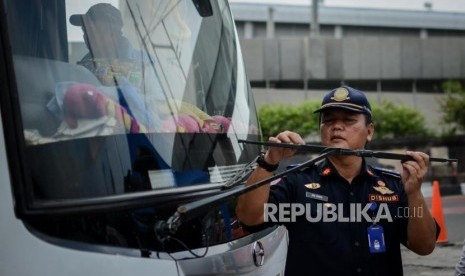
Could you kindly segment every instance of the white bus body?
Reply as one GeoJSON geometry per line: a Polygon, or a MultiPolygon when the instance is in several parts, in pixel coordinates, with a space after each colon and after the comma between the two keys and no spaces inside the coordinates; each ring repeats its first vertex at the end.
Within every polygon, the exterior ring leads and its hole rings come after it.
{"type": "Polygon", "coordinates": [[[231,188],[224,188],[260,151],[256,146],[240,144],[239,139],[260,141],[261,134],[254,103],[246,76],[240,46],[227,0],[109,0],[95,15],[87,10],[100,2],[93,0],[1,0],[0,95],[0,276],[63,275],[74,276],[161,275],[284,275],[288,240],[286,228],[278,226],[248,231],[235,219],[235,196],[210,205],[193,214],[186,213],[176,229],[168,233],[158,231],[157,225],[169,222],[178,207],[242,187],[241,177],[231,188]],[[100,55],[95,42],[114,32],[114,38],[104,51],[116,48],[115,56],[100,55]],[[87,35],[85,44],[83,31],[91,29],[91,19],[103,24],[96,36],[87,35]],[[70,17],[84,13],[78,24],[70,17]]]}

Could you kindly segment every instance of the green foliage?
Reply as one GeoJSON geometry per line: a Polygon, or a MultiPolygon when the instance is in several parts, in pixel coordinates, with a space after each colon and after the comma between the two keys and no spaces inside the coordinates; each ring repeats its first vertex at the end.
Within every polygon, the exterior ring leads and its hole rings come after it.
{"type": "Polygon", "coordinates": [[[390,101],[384,101],[380,104],[372,104],[373,119],[375,126],[375,139],[404,137],[409,136],[416,136],[431,135],[430,131],[425,126],[425,119],[423,115],[414,109],[404,105],[396,104],[390,101]]]}
{"type": "Polygon", "coordinates": [[[285,130],[295,131],[304,137],[311,133],[316,133],[319,128],[318,121],[319,115],[312,112],[318,108],[321,102],[305,101],[298,105],[274,104],[269,104],[261,106],[258,111],[258,114],[264,138],[266,139],[270,136],[274,136],[285,130]]]}
{"type": "MultiPolygon", "coordinates": [[[[275,104],[269,104],[261,106],[258,111],[258,115],[264,138],[266,139],[270,136],[274,136],[285,130],[293,131],[298,133],[303,137],[313,134],[317,134],[319,130],[319,115],[312,112],[320,107],[320,101],[305,101],[297,105],[275,104]]],[[[411,136],[430,135],[429,131],[425,128],[425,119],[423,115],[415,110],[404,105],[398,105],[389,101],[385,101],[378,105],[372,104],[375,127],[375,138],[378,139],[411,136]]]]}
{"type": "Polygon", "coordinates": [[[442,83],[442,90],[448,93],[452,93],[463,92],[463,90],[462,83],[459,81],[454,81],[450,80],[442,83]]]}
{"type": "Polygon", "coordinates": [[[465,130],[465,92],[462,87],[461,82],[457,81],[447,81],[443,83],[442,87],[445,92],[445,98],[439,102],[444,112],[443,122],[447,124],[454,124],[449,134],[454,134],[458,129],[465,130]]]}

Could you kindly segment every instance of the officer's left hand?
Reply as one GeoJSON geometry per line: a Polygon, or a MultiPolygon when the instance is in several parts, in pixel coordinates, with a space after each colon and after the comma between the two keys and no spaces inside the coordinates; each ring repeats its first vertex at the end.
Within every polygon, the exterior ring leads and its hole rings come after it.
{"type": "Polygon", "coordinates": [[[407,195],[413,194],[421,191],[421,185],[424,178],[428,170],[429,162],[429,156],[422,152],[415,152],[407,151],[406,154],[410,156],[415,160],[411,161],[407,161],[402,164],[403,170],[402,177],[402,181],[404,185],[407,195]]]}

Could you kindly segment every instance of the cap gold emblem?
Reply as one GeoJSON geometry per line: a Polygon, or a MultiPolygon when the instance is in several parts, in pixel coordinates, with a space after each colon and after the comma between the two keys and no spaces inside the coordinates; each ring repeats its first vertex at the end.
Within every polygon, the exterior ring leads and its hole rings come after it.
{"type": "Polygon", "coordinates": [[[322,186],[318,183],[309,183],[305,185],[306,188],[311,189],[317,189],[321,187],[322,186]]]}
{"type": "Polygon", "coordinates": [[[334,93],[332,98],[331,96],[331,99],[336,101],[339,102],[351,99],[348,97],[349,93],[347,89],[342,87],[340,88],[338,88],[334,93]]]}

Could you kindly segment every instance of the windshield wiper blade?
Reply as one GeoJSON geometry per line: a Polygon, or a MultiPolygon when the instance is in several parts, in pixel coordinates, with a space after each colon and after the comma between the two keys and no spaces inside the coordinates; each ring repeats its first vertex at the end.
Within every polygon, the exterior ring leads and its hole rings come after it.
{"type": "MultiPolygon", "coordinates": [[[[399,160],[402,162],[414,160],[411,156],[404,154],[393,153],[387,152],[367,150],[355,150],[339,148],[335,148],[313,145],[288,144],[288,143],[265,142],[261,142],[245,140],[239,140],[239,142],[244,143],[260,145],[271,147],[275,147],[288,148],[295,149],[302,152],[312,152],[319,151],[327,149],[340,149],[338,154],[345,155],[353,155],[363,157],[370,157],[382,159],[386,159],[399,160]]],[[[458,159],[442,158],[430,157],[429,160],[431,162],[438,162],[447,163],[458,162],[458,159]]]]}
{"type": "MultiPolygon", "coordinates": [[[[413,160],[411,156],[404,154],[385,152],[366,150],[355,150],[353,154],[358,156],[365,157],[372,157],[382,159],[386,159],[399,160],[402,162],[413,160]]],[[[447,163],[458,162],[458,159],[442,158],[430,157],[429,160],[431,162],[438,162],[447,163]]]]}
{"type": "Polygon", "coordinates": [[[239,139],[238,142],[241,143],[260,145],[271,147],[280,147],[285,148],[296,149],[300,152],[320,152],[328,148],[328,147],[323,146],[319,145],[303,144],[305,145],[298,144],[280,143],[263,141],[263,142],[258,141],[244,140],[239,139]]]}
{"type": "MultiPolygon", "coordinates": [[[[179,206],[174,214],[166,221],[161,220],[157,222],[154,228],[156,234],[159,239],[164,239],[169,236],[175,234],[178,229],[183,222],[195,217],[209,209],[232,198],[256,189],[264,185],[282,177],[290,173],[298,170],[302,170],[312,165],[321,160],[333,155],[351,155],[363,157],[372,157],[384,159],[393,159],[403,161],[413,160],[411,156],[403,154],[366,150],[353,150],[349,149],[328,147],[309,145],[302,145],[282,143],[264,142],[259,142],[243,140],[239,140],[239,142],[261,145],[296,149],[303,151],[319,151],[319,155],[316,157],[275,175],[259,181],[247,186],[243,186],[231,189],[222,193],[215,195],[179,206]]],[[[431,162],[458,162],[458,159],[438,158],[429,157],[431,162]]],[[[242,178],[238,176],[235,180],[228,181],[228,186],[234,186],[242,181],[242,178]]],[[[247,168],[251,168],[255,162],[253,161],[243,169],[244,172],[247,168]]]]}

